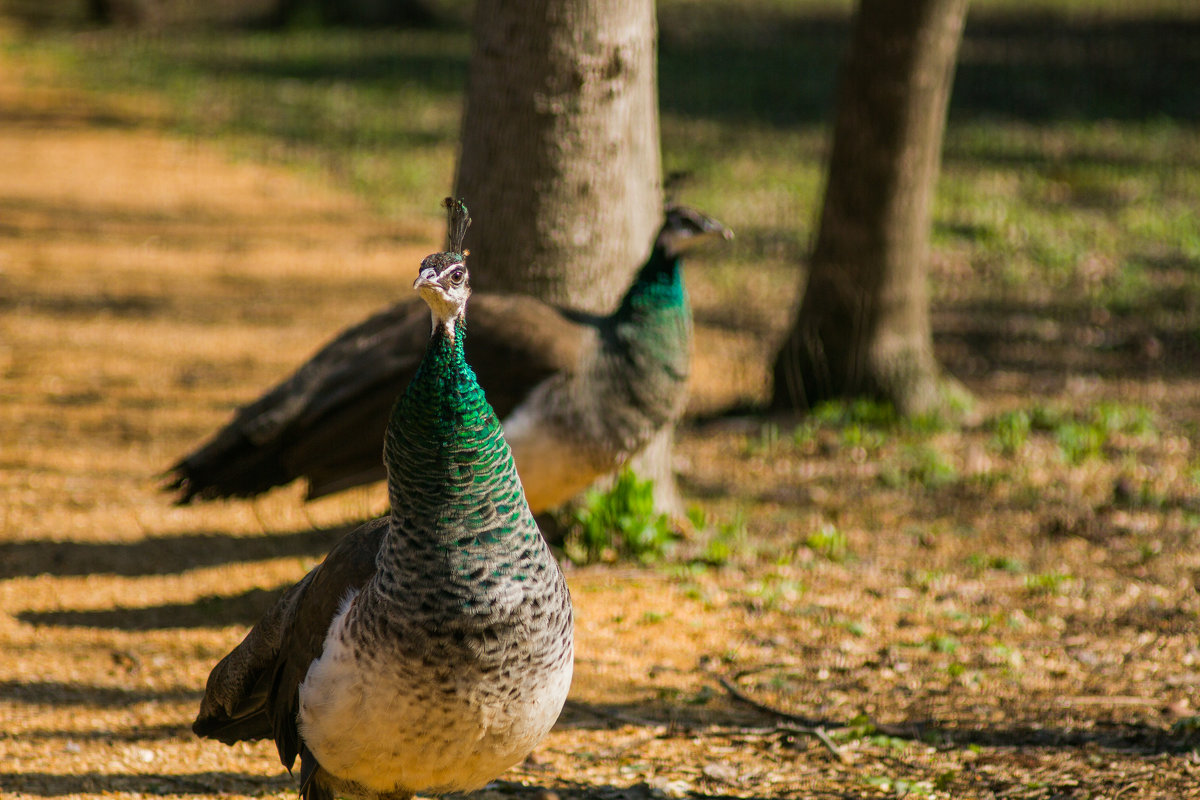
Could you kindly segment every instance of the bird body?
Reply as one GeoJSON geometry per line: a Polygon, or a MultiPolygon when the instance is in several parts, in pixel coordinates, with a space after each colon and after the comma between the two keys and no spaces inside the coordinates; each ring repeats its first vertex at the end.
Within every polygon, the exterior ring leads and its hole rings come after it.
{"type": "Polygon", "coordinates": [[[593,321],[587,332],[593,341],[580,348],[582,354],[575,370],[557,373],[536,387],[504,420],[504,431],[528,489],[531,508],[542,509],[558,506],[633,456],[659,428],[674,423],[683,409],[690,363],[691,317],[678,258],[669,256],[664,248],[655,248],[618,309],[609,317],[593,321]]]}
{"type": "Polygon", "coordinates": [[[452,285],[456,271],[466,278],[460,255],[453,253],[426,258],[418,284],[436,319],[428,346],[408,388],[390,413],[384,445],[391,513],[350,533],[253,628],[244,641],[212,670],[194,731],[225,742],[273,737],[286,767],[301,758],[301,798],[322,800],[335,794],[369,800],[476,789],[522,759],[551,728],[566,698],[572,674],[572,612],[565,580],[534,522],[496,416],[464,358],[462,308],[467,293],[452,285]]]}
{"type": "MultiPolygon", "coordinates": [[[[648,257],[616,311],[604,316],[584,314],[518,295],[480,294],[471,299],[471,331],[466,353],[503,424],[534,513],[558,506],[596,479],[618,468],[682,413],[690,364],[691,318],[680,264],[686,247],[714,233],[730,236],[721,224],[689,208],[671,207],[648,257]]],[[[180,490],[179,501],[228,496],[250,496],[306,476],[309,499],[383,478],[378,446],[391,397],[412,377],[427,330],[427,317],[400,303],[347,330],[267,394],[240,410],[210,441],[174,465],[172,487],[180,490]]]]}

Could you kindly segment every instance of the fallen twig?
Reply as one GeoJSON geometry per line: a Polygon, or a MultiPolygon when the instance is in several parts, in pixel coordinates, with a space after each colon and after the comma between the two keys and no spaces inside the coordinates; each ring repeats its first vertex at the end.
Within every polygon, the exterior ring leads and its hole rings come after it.
{"type": "Polygon", "coordinates": [[[794,734],[811,736],[815,738],[836,758],[843,763],[849,763],[850,760],[830,737],[823,727],[819,725],[810,725],[807,720],[795,714],[773,707],[751,698],[725,677],[720,675],[714,676],[727,693],[736,700],[758,710],[796,724],[787,726],[786,731],[794,734]]]}

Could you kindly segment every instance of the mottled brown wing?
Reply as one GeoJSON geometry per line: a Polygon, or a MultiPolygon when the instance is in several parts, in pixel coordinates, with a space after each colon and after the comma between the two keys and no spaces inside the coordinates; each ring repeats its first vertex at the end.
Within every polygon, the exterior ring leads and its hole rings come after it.
{"type": "MultiPolygon", "coordinates": [[[[252,496],[302,477],[308,479],[310,499],[384,478],[381,451],[389,410],[411,380],[430,336],[429,309],[419,301],[398,304],[343,332],[294,373],[256,401],[242,408],[228,425],[173,467],[174,478],[169,487],[180,490],[179,502],[229,496],[252,496]]],[[[552,374],[576,370],[583,349],[593,336],[593,328],[538,300],[522,296],[480,295],[471,298],[467,319],[466,355],[496,412],[502,419],[516,407],[530,390],[552,374]]]]}
{"type": "Polygon", "coordinates": [[[251,630],[242,642],[212,669],[193,729],[197,735],[231,744],[237,741],[274,738],[284,767],[291,769],[300,746],[296,718],[298,707],[298,688],[313,660],[320,656],[328,628],[345,598],[362,587],[374,573],[376,556],[389,521],[382,517],[356,528],[338,542],[324,561],[288,590],[251,630]]]}

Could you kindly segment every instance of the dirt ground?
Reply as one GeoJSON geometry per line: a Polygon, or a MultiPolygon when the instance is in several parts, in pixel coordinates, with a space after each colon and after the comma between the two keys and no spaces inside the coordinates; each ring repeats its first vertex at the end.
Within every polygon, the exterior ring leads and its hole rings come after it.
{"type": "MultiPolygon", "coordinates": [[[[686,491],[716,519],[744,519],[736,557],[723,567],[569,569],[577,615],[577,675],[563,719],[532,759],[480,794],[486,797],[789,797],[1200,798],[1198,539],[1196,485],[1188,476],[1198,454],[1181,427],[1200,418],[1200,377],[1181,362],[1148,376],[1126,368],[1099,379],[1086,363],[989,372],[970,382],[986,414],[1036,395],[1055,402],[1079,395],[1147,404],[1161,419],[1156,436],[1123,444],[1127,459],[1051,473],[1048,440],[1031,440],[1023,458],[1006,459],[984,446],[988,435],[932,434],[962,479],[935,488],[882,482],[878,459],[891,445],[846,447],[825,435],[776,443],[757,419],[694,424],[680,434],[679,462],[686,491]],[[831,525],[845,537],[825,547],[810,535],[831,525]],[[1154,501],[1130,502],[1128,484],[1154,501]]],[[[229,747],[195,738],[189,728],[209,668],[239,640],[276,593],[318,561],[343,528],[384,508],[377,488],[303,505],[297,486],[259,500],[175,508],[158,489],[158,473],[334,332],[396,298],[414,264],[438,245],[439,219],[381,221],[332,185],[228,157],[205,144],[163,135],[152,104],[25,88],[10,63],[0,70],[0,644],[0,792],[6,797],[293,797],[296,786],[266,743],[229,747]]],[[[728,335],[699,362],[699,411],[755,395],[764,377],[769,317],[756,335],[728,335]],[[744,363],[731,380],[715,351],[744,363]]],[[[951,368],[972,357],[966,335],[938,341],[951,368]]],[[[711,290],[697,286],[698,317],[717,304],[711,290]]],[[[938,316],[943,331],[973,321],[950,310],[938,316]]]]}

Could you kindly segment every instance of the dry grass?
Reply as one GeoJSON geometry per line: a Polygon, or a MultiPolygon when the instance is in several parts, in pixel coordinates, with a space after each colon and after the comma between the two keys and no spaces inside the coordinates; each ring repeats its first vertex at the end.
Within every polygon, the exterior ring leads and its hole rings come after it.
{"type": "MultiPolygon", "coordinates": [[[[851,441],[840,428],[816,428],[798,437],[755,420],[716,423],[683,432],[679,458],[688,489],[715,519],[745,512],[745,535],[729,528],[740,555],[724,568],[680,567],[661,572],[595,567],[569,573],[579,618],[577,679],[563,720],[531,761],[482,794],[530,796],[542,785],[564,798],[661,796],[1138,798],[1200,796],[1194,718],[1198,680],[1196,445],[1185,435],[1200,418],[1200,384],[1193,365],[1146,375],[1133,353],[1098,378],[1062,379],[1089,352],[1065,322],[1059,361],[1028,372],[997,370],[974,381],[982,418],[1030,401],[1074,406],[1104,398],[1148,405],[1160,420],[1155,434],[1114,440],[1120,456],[1064,467],[1048,434],[1035,435],[1014,455],[996,453],[985,429],[851,441]],[[720,674],[751,696],[829,728],[842,760],[783,719],[738,703],[721,688],[720,674]],[[950,468],[944,481],[923,468],[917,438],[950,468]]],[[[316,562],[345,525],[382,509],[383,497],[373,489],[302,506],[295,488],[255,501],[173,509],[157,491],[155,474],[338,329],[394,298],[410,265],[437,246],[437,218],[385,223],[333,187],[249,163],[233,163],[201,142],[166,138],[154,130],[154,107],[21,87],[8,62],[0,73],[0,373],[0,788],[6,797],[293,796],[295,787],[265,743],[231,748],[193,738],[188,728],[207,670],[238,639],[273,595],[316,562]]],[[[701,345],[697,408],[713,408],[760,391],[772,327],[757,335],[730,334],[721,347],[701,345]],[[731,354],[744,364],[734,381],[715,353],[731,354]]],[[[701,280],[695,293],[702,309],[719,310],[720,294],[701,280]]],[[[965,363],[965,344],[942,341],[949,363],[965,363]]]]}

